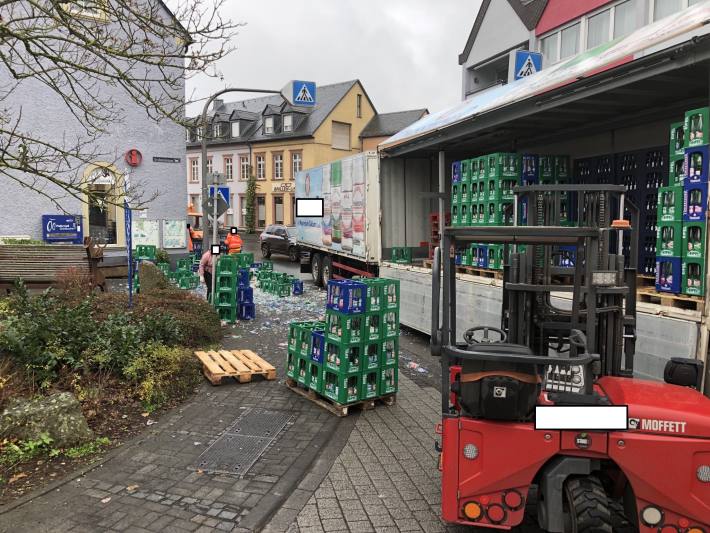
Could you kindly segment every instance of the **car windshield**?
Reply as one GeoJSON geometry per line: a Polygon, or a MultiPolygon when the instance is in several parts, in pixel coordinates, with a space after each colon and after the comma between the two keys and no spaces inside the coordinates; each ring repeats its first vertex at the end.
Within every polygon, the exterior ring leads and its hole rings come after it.
{"type": "Polygon", "coordinates": [[[288,234],[289,237],[294,238],[297,236],[296,229],[295,227],[287,227],[286,230],[288,234]]]}

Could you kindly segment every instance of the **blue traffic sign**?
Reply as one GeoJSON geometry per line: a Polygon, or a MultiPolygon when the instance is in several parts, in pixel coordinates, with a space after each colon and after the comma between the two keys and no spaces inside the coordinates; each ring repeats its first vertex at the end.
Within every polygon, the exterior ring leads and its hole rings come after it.
{"type": "Polygon", "coordinates": [[[542,69],[542,63],[543,57],[541,53],[524,50],[517,50],[515,54],[514,79],[520,79],[534,74],[542,69]]]}
{"type": "MultiPolygon", "coordinates": [[[[230,203],[230,191],[229,187],[218,187],[217,192],[218,196],[222,198],[226,203],[228,208],[230,203]]],[[[212,198],[214,197],[214,186],[209,186],[209,197],[212,198]]]]}
{"type": "Polygon", "coordinates": [[[301,106],[316,106],[316,86],[315,82],[294,80],[292,83],[292,101],[294,105],[301,106]]]}

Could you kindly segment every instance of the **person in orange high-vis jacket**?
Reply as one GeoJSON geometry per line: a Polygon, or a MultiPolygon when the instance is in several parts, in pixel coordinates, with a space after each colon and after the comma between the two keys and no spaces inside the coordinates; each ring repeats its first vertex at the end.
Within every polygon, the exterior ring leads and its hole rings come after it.
{"type": "Polygon", "coordinates": [[[225,245],[227,246],[228,254],[234,254],[241,253],[243,242],[239,235],[236,227],[231,227],[230,232],[225,241],[225,245]]]}

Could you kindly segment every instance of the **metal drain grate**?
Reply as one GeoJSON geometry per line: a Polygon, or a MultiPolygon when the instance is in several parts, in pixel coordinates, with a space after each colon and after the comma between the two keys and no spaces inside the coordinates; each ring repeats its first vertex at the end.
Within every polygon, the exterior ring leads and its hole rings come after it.
{"type": "Polygon", "coordinates": [[[289,413],[259,409],[251,409],[244,413],[208,448],[200,455],[197,461],[197,468],[207,472],[237,475],[243,475],[250,469],[292,417],[289,413]]]}

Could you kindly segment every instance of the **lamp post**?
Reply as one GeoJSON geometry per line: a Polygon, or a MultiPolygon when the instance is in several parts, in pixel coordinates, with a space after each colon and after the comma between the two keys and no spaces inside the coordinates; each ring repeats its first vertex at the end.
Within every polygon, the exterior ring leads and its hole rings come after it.
{"type": "MultiPolygon", "coordinates": [[[[206,226],[208,217],[205,208],[206,200],[209,196],[209,189],[207,181],[207,129],[208,121],[207,116],[209,108],[213,101],[218,97],[226,93],[235,92],[281,94],[282,91],[258,89],[236,88],[226,88],[215,93],[207,100],[202,111],[201,120],[202,133],[201,138],[201,156],[202,162],[201,174],[202,178],[203,218],[206,226]]],[[[217,234],[218,230],[218,226],[216,214],[216,204],[217,196],[215,183],[215,197],[214,202],[215,210],[213,213],[211,239],[208,232],[205,231],[206,227],[203,228],[203,250],[211,250],[211,244],[218,242],[217,234]]],[[[214,299],[215,282],[214,261],[213,266],[211,289],[212,298],[214,299]]]]}

